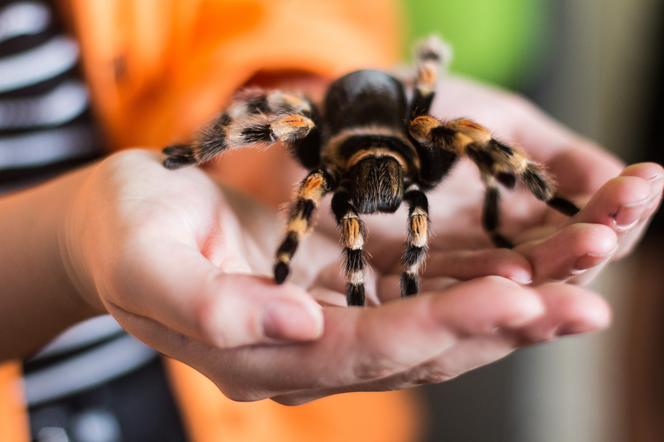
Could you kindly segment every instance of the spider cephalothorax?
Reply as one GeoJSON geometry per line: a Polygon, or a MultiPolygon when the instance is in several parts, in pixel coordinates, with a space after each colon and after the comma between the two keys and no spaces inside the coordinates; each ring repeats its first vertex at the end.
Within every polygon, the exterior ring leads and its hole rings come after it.
{"type": "Polygon", "coordinates": [[[496,246],[511,247],[510,242],[498,232],[498,183],[510,189],[520,180],[539,200],[570,216],[579,210],[573,203],[557,195],[555,184],[541,165],[529,160],[524,153],[495,139],[486,128],[468,119],[443,121],[428,114],[433,98],[441,65],[450,61],[446,47],[433,36],[421,43],[416,50],[417,73],[412,98],[408,101],[403,83],[387,73],[374,70],[355,71],[336,80],[328,88],[321,113],[312,101],[298,94],[252,89],[241,92],[226,110],[201,132],[191,144],[170,146],[164,149],[166,156],[164,167],[173,168],[206,162],[229,148],[282,141],[310,172],[302,181],[290,210],[285,238],[277,250],[273,278],[281,284],[289,274],[290,263],[302,237],[311,229],[314,213],[327,193],[333,192],[331,207],[341,231],[347,281],[347,300],[350,305],[364,305],[364,273],[366,265],[363,249],[366,236],[365,226],[359,215],[380,212],[393,213],[404,201],[409,205],[408,235],[403,256],[402,297],[418,293],[420,267],[426,256],[429,231],[428,202],[424,192],[438,186],[459,157],[466,156],[477,165],[487,189],[484,205],[483,224],[496,246]]]}

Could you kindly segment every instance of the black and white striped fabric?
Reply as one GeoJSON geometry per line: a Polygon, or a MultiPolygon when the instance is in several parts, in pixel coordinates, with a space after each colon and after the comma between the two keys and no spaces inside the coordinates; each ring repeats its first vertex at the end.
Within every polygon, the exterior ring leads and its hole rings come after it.
{"type": "Polygon", "coordinates": [[[56,15],[48,2],[41,2],[22,0],[0,0],[0,186],[7,187],[9,182],[34,181],[47,174],[51,174],[100,155],[103,150],[89,110],[89,98],[79,70],[79,51],[75,40],[64,33],[56,15]]]}
{"type": "MultiPolygon", "coordinates": [[[[161,440],[185,440],[178,415],[156,352],[125,333],[112,317],[104,316],[88,320],[66,331],[35,355],[24,362],[23,388],[30,414],[30,424],[33,440],[102,440],[106,441],[161,440]],[[150,411],[149,415],[127,412],[134,409],[150,411]]],[[[75,166],[103,155],[102,143],[91,114],[87,89],[79,70],[79,52],[76,40],[65,33],[54,9],[55,1],[19,0],[0,0],[0,194],[37,183],[75,166]]]]}

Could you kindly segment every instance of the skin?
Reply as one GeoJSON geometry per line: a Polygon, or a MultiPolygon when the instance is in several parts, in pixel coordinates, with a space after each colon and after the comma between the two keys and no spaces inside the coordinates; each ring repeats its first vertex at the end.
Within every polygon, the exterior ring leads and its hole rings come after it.
{"type": "Polygon", "coordinates": [[[209,173],[195,167],[171,172],[161,167],[158,154],[142,150],[125,151],[45,185],[0,200],[0,275],[6,288],[0,293],[0,359],[25,357],[52,338],[61,329],[96,314],[111,313],[127,331],[163,353],[187,363],[209,377],[230,398],[243,401],[271,398],[285,404],[298,404],[324,396],[349,391],[397,389],[447,380],[496,360],[521,347],[566,335],[593,332],[609,325],[610,309],[600,296],[582,287],[609,261],[625,255],[634,247],[661,200],[663,170],[650,162],[624,168],[613,157],[556,124],[520,98],[459,79],[444,83],[433,113],[442,116],[463,115],[476,118],[506,140],[517,140],[533,157],[546,163],[559,179],[564,194],[588,205],[572,220],[556,215],[526,195],[516,194],[504,224],[506,234],[517,240],[515,251],[488,249],[479,221],[482,193],[476,171],[464,163],[430,196],[434,237],[421,296],[397,301],[398,260],[406,226],[390,217],[369,218],[369,251],[376,257],[369,287],[373,308],[340,308],[335,306],[344,295],[338,268],[338,236],[326,210],[321,212],[320,229],[309,237],[295,256],[293,281],[277,287],[268,276],[281,222],[275,211],[219,186],[215,171],[220,173],[225,184],[248,191],[268,205],[285,201],[296,174],[303,174],[279,147],[262,153],[231,154],[209,173]],[[252,173],[232,174],[251,157],[252,173]],[[285,166],[275,174],[274,161],[285,166]]]}

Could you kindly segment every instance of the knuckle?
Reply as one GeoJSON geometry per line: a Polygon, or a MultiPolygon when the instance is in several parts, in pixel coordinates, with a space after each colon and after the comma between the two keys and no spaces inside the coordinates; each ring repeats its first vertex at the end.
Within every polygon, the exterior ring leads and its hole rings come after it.
{"type": "Polygon", "coordinates": [[[356,365],[353,370],[353,377],[358,380],[365,381],[383,378],[392,375],[396,370],[390,364],[386,363],[384,358],[375,358],[377,359],[369,358],[371,359],[366,359],[356,365]]]}
{"type": "Polygon", "coordinates": [[[477,281],[482,284],[490,285],[494,286],[499,285],[499,286],[512,285],[513,283],[508,279],[502,276],[496,275],[487,275],[476,279],[477,281]]]}
{"type": "Polygon", "coordinates": [[[129,167],[134,167],[138,163],[144,162],[148,160],[152,161],[157,158],[155,153],[143,149],[135,148],[130,148],[109,156],[99,164],[110,170],[123,170],[129,167]]]}
{"type": "Polygon", "coordinates": [[[421,367],[412,371],[406,375],[406,383],[414,385],[436,384],[448,381],[459,375],[452,373],[440,365],[431,365],[427,366],[421,367]]]}
{"type": "Polygon", "coordinates": [[[268,392],[246,382],[242,382],[234,381],[232,377],[224,376],[210,376],[206,374],[210,380],[214,383],[218,390],[227,398],[235,402],[252,402],[269,399],[271,395],[268,392]]]}
{"type": "Polygon", "coordinates": [[[204,338],[211,340],[214,340],[215,345],[219,348],[224,348],[226,341],[223,336],[223,330],[217,330],[215,318],[215,309],[218,307],[214,304],[214,300],[210,297],[202,295],[194,301],[194,315],[195,327],[198,334],[204,338]]]}
{"type": "Polygon", "coordinates": [[[221,349],[227,349],[251,343],[255,343],[261,340],[263,336],[260,311],[255,308],[247,309],[242,307],[245,301],[241,296],[236,296],[237,286],[233,281],[228,281],[224,274],[211,274],[201,288],[201,293],[194,301],[194,310],[196,329],[200,336],[221,349]]]}
{"type": "Polygon", "coordinates": [[[355,331],[355,340],[362,343],[362,352],[358,356],[355,363],[352,368],[352,377],[357,380],[362,381],[384,378],[412,367],[405,366],[403,362],[400,362],[398,356],[400,353],[400,344],[385,338],[383,334],[379,334],[373,326],[369,323],[361,323],[355,331]]]}
{"type": "Polygon", "coordinates": [[[110,155],[97,164],[94,170],[94,178],[105,186],[111,183],[121,184],[122,178],[130,174],[140,174],[139,169],[145,169],[145,165],[150,162],[157,163],[154,153],[139,149],[129,149],[110,155]]]}
{"type": "Polygon", "coordinates": [[[276,396],[271,398],[271,400],[281,405],[288,406],[295,406],[302,405],[306,403],[311,401],[313,399],[299,395],[282,395],[276,396]]]}
{"type": "Polygon", "coordinates": [[[261,392],[249,390],[249,389],[232,388],[218,387],[219,389],[225,397],[235,402],[253,402],[266,399],[269,396],[261,392]]]}
{"type": "Polygon", "coordinates": [[[214,344],[217,348],[222,349],[229,348],[233,346],[232,338],[229,334],[225,323],[226,312],[227,308],[224,301],[225,297],[223,296],[216,297],[212,296],[202,295],[195,301],[195,325],[197,333],[203,338],[214,344]]]}

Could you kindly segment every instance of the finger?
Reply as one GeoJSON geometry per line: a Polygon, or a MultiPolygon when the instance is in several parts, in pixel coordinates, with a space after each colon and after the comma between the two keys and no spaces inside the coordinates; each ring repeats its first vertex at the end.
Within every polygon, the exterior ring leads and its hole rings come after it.
{"type": "Polygon", "coordinates": [[[632,165],[624,169],[621,175],[626,176],[638,177],[645,180],[649,183],[651,202],[647,204],[644,212],[634,228],[624,235],[620,250],[618,252],[616,258],[619,258],[629,253],[642,236],[649,224],[661,203],[662,197],[662,189],[664,185],[664,170],[661,165],[654,163],[641,163],[632,165]]]}
{"type": "Polygon", "coordinates": [[[373,308],[324,308],[326,328],[323,338],[311,344],[264,348],[248,348],[233,350],[235,360],[242,363],[234,368],[240,375],[234,379],[238,384],[244,383],[262,391],[265,397],[302,390],[341,387],[384,377],[407,370],[430,359],[451,346],[463,337],[492,334],[496,328],[512,329],[532,320],[542,313],[540,301],[532,291],[502,278],[490,277],[459,284],[441,295],[422,295],[373,308]],[[255,368],[270,366],[269,374],[255,368]]]}
{"type": "Polygon", "coordinates": [[[320,308],[306,292],[292,285],[276,285],[268,278],[223,273],[194,248],[185,244],[169,244],[163,241],[155,241],[143,236],[142,241],[129,256],[123,258],[122,275],[114,279],[122,281],[114,289],[114,293],[106,298],[116,306],[140,316],[145,316],[190,337],[196,338],[220,348],[230,348],[243,345],[268,342],[276,340],[293,340],[297,341],[315,339],[322,333],[322,314],[320,308]]]}
{"type": "MultiPolygon", "coordinates": [[[[454,378],[462,373],[447,370],[452,368],[447,366],[446,362],[440,360],[445,358],[441,356],[404,372],[384,378],[336,388],[318,389],[275,396],[272,399],[279,403],[286,405],[299,405],[331,395],[358,391],[369,392],[392,391],[429,384],[435,384],[445,382],[454,378]]],[[[514,351],[515,346],[512,339],[504,336],[483,336],[462,339],[455,345],[442,354],[454,353],[454,357],[459,356],[466,361],[464,373],[471,370],[494,362],[508,355],[514,351]]],[[[454,363],[461,363],[460,359],[454,363]]]]}
{"type": "Polygon", "coordinates": [[[649,206],[659,195],[652,192],[650,184],[642,178],[630,176],[620,176],[609,181],[597,192],[580,212],[569,220],[567,224],[578,223],[596,223],[608,226],[621,238],[629,231],[633,229],[641,218],[646,212],[649,206]]]}
{"type": "MultiPolygon", "coordinates": [[[[436,291],[442,290],[461,280],[468,280],[492,275],[499,276],[509,279],[521,284],[528,284],[532,282],[531,269],[530,263],[519,253],[505,249],[483,249],[476,250],[430,251],[427,257],[421,288],[422,291],[436,291]]],[[[379,281],[378,292],[381,301],[386,302],[400,298],[399,278],[400,266],[396,266],[392,269],[396,274],[384,277],[379,281]]]]}
{"type": "MultiPolygon", "coordinates": [[[[377,285],[378,295],[382,303],[395,301],[401,299],[401,290],[400,286],[401,282],[401,274],[391,274],[382,277],[378,280],[377,285]]],[[[459,283],[458,279],[447,277],[435,277],[431,278],[423,278],[421,281],[420,291],[423,293],[432,292],[441,292],[448,289],[454,285],[459,283]]],[[[490,274],[481,276],[491,276],[490,274]]]]}
{"type": "Polygon", "coordinates": [[[523,329],[521,338],[531,342],[539,342],[567,335],[594,332],[608,327],[611,320],[611,311],[605,300],[596,293],[574,285],[557,283],[549,283],[536,288],[546,309],[546,313],[523,329]]]}
{"type": "Polygon", "coordinates": [[[403,375],[403,380],[407,383],[416,384],[431,379],[442,378],[443,380],[450,379],[468,371],[501,358],[520,346],[544,342],[566,335],[593,332],[607,327],[610,321],[610,309],[602,297],[595,293],[569,284],[554,283],[540,286],[535,289],[545,307],[545,313],[516,329],[497,329],[492,336],[478,337],[463,340],[414,371],[403,375]],[[445,377],[435,375],[444,373],[445,377]]]}
{"type": "Polygon", "coordinates": [[[522,284],[529,284],[532,280],[530,263],[520,254],[508,249],[485,249],[481,250],[467,250],[436,252],[430,252],[423,277],[448,277],[463,280],[467,280],[490,275],[501,276],[522,284]]]}
{"type": "Polygon", "coordinates": [[[598,224],[591,224],[577,223],[565,227],[543,240],[526,242],[519,245],[515,250],[529,260],[533,269],[533,283],[537,285],[547,281],[563,281],[587,271],[607,261],[617,249],[617,237],[613,230],[606,226],[598,224]]]}
{"type": "Polygon", "coordinates": [[[594,293],[577,287],[564,284],[548,284],[537,288],[538,294],[545,304],[546,313],[517,329],[496,329],[494,334],[485,336],[472,336],[460,339],[457,343],[432,359],[409,370],[380,379],[332,389],[322,389],[279,396],[273,398],[281,403],[292,405],[304,403],[327,395],[355,391],[380,391],[402,389],[424,384],[444,382],[476,368],[489,364],[506,356],[521,346],[546,341],[565,335],[592,332],[606,327],[610,320],[610,310],[601,297],[594,293]]]}

